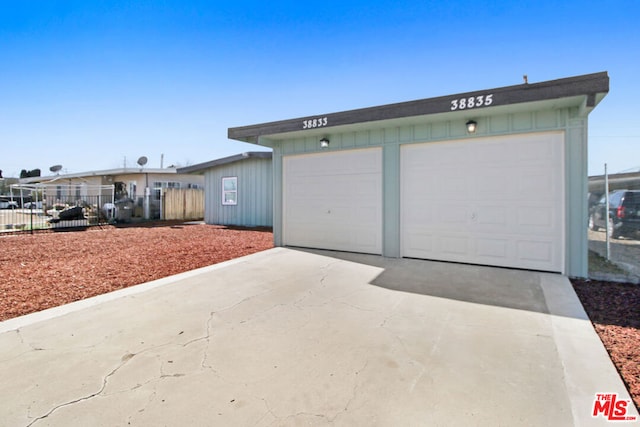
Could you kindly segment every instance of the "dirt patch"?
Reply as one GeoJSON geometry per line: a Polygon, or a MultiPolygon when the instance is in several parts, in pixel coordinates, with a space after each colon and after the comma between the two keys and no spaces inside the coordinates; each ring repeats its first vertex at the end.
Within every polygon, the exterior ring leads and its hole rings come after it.
{"type": "Polygon", "coordinates": [[[51,232],[0,237],[0,321],[98,295],[261,251],[273,247],[273,238],[270,230],[245,229],[206,225],[186,225],[182,223],[150,223],[143,226],[94,228],[78,232],[51,232]]]}
{"type": "Polygon", "coordinates": [[[608,260],[594,251],[589,250],[588,254],[589,272],[596,272],[608,274],[621,275],[625,275],[628,273],[616,264],[608,260]]]}
{"type": "MultiPolygon", "coordinates": [[[[640,282],[640,240],[628,238],[610,239],[610,259],[609,266],[604,266],[601,271],[601,265],[592,265],[591,254],[589,259],[590,265],[589,270],[590,278],[595,272],[599,273],[612,274],[608,271],[610,265],[613,265],[622,271],[612,272],[617,275],[626,276],[625,282],[632,282],[636,283],[640,282]]],[[[590,252],[597,254],[604,259],[606,256],[606,234],[600,231],[596,232],[589,230],[588,235],[590,252]]],[[[608,281],[606,277],[592,277],[598,280],[608,281]]],[[[612,281],[621,281],[616,278],[612,281]]]]}
{"type": "Polygon", "coordinates": [[[573,286],[606,349],[630,392],[636,406],[640,408],[640,285],[628,283],[617,283],[588,280],[573,280],[573,286]]]}

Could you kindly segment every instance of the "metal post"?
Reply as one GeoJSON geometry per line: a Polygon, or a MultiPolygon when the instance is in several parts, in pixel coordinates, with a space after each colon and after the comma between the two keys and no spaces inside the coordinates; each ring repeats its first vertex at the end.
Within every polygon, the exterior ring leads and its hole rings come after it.
{"type": "MultiPolygon", "coordinates": [[[[605,202],[606,220],[605,224],[606,246],[606,259],[610,260],[610,229],[609,225],[611,220],[609,210],[610,209],[609,202],[609,187],[608,178],[607,165],[605,162],[604,167],[605,191],[605,202]]],[[[611,228],[613,228],[613,224],[611,222],[611,228]]]]}
{"type": "Polygon", "coordinates": [[[143,207],[143,216],[146,220],[150,219],[150,191],[149,187],[146,187],[145,190],[144,202],[143,207]]]}

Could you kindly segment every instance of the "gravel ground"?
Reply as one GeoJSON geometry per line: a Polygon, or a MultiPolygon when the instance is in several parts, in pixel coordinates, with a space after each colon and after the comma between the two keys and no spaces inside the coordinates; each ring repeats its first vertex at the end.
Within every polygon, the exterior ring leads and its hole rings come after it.
{"type": "Polygon", "coordinates": [[[640,285],[629,283],[618,283],[589,280],[572,280],[574,288],[598,334],[631,394],[636,406],[640,408],[640,285]]]}
{"type": "Polygon", "coordinates": [[[33,234],[5,235],[0,237],[0,321],[172,275],[261,251],[273,247],[271,230],[234,229],[208,225],[187,225],[175,223],[163,223],[132,227],[95,227],[85,231],[63,232],[45,232],[33,234]]]}
{"type": "MultiPolygon", "coordinates": [[[[207,225],[190,225],[165,222],[132,227],[101,227],[79,232],[48,232],[29,234],[0,236],[0,321],[179,273],[268,249],[273,246],[271,230],[237,229],[207,225]]],[[[640,406],[640,285],[587,281],[574,281],[574,287],[597,331],[628,387],[637,406],[640,406]]]]}

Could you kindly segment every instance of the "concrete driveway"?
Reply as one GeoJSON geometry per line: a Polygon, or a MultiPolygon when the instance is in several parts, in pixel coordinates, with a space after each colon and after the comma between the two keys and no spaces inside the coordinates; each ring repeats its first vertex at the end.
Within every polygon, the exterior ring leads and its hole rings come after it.
{"type": "Polygon", "coordinates": [[[278,426],[282,425],[445,426],[533,426],[608,425],[604,417],[592,418],[595,393],[618,393],[618,400],[630,398],[566,278],[558,275],[372,256],[277,248],[264,252],[77,303],[0,323],[0,424],[4,426],[278,426]]]}

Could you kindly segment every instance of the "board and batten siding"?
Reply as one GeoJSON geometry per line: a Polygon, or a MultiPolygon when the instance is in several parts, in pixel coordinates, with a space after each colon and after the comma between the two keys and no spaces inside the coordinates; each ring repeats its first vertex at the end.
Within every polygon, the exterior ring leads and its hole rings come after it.
{"type": "Polygon", "coordinates": [[[273,197],[272,164],[271,159],[250,158],[243,160],[211,168],[205,171],[205,188],[207,189],[205,197],[205,222],[209,224],[248,226],[272,226],[273,220],[273,197]],[[237,205],[222,205],[222,177],[238,177],[238,201],[237,205]]]}
{"type": "MultiPolygon", "coordinates": [[[[383,256],[401,257],[400,166],[400,146],[408,144],[468,139],[470,145],[475,138],[537,132],[562,131],[564,135],[565,183],[565,203],[567,210],[565,217],[565,264],[564,273],[571,276],[585,277],[587,273],[587,215],[587,118],[575,107],[560,108],[509,112],[505,110],[485,115],[474,115],[478,123],[477,133],[470,135],[466,132],[465,119],[445,120],[433,116],[418,124],[383,127],[382,123],[372,124],[360,131],[341,132],[337,129],[327,128],[324,137],[330,139],[330,147],[325,151],[344,150],[381,146],[383,150],[383,256]]],[[[274,181],[275,188],[282,188],[282,158],[288,155],[319,152],[318,135],[299,138],[275,139],[260,138],[264,145],[273,147],[274,181]]],[[[276,245],[282,245],[282,195],[276,192],[274,207],[274,236],[276,245]]]]}

